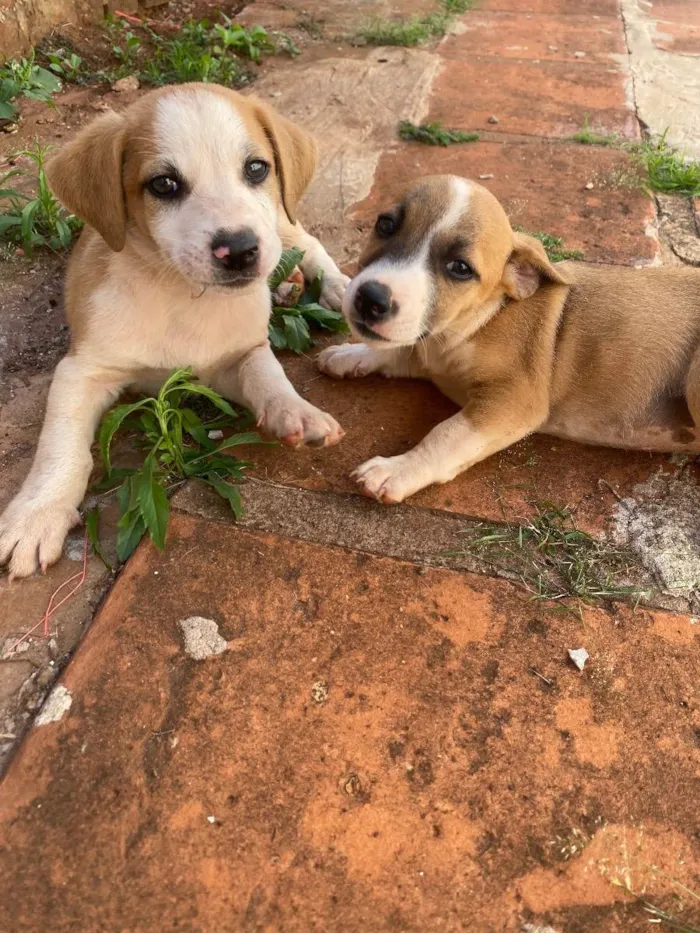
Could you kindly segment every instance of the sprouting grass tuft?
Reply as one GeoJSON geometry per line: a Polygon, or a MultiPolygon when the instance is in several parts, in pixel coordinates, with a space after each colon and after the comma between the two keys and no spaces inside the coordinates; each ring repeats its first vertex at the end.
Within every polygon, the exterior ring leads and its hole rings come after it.
{"type": "Polygon", "coordinates": [[[510,576],[518,578],[537,599],[558,600],[569,597],[591,600],[605,598],[638,598],[643,594],[634,587],[619,584],[615,581],[627,569],[627,555],[577,528],[570,511],[546,502],[537,505],[537,514],[530,521],[520,525],[499,525],[482,523],[469,530],[470,537],[461,549],[449,553],[453,556],[469,555],[510,576]]]}
{"type": "Polygon", "coordinates": [[[591,129],[588,116],[584,118],[584,124],[583,128],[572,135],[570,140],[579,144],[584,145],[612,147],[621,145],[621,139],[615,134],[601,134],[591,129]]]}
{"type": "Polygon", "coordinates": [[[700,197],[700,161],[689,159],[671,146],[666,140],[668,129],[661,136],[654,140],[645,141],[633,149],[646,172],[646,184],[651,191],[663,192],[690,197],[700,197]]]}
{"type": "Polygon", "coordinates": [[[475,4],[475,0],[440,0],[440,7],[447,13],[451,15],[459,15],[464,13],[473,8],[475,4]]]}
{"type": "Polygon", "coordinates": [[[475,132],[467,132],[457,129],[445,129],[440,122],[417,125],[409,121],[400,121],[398,128],[399,135],[402,139],[420,142],[424,144],[446,146],[452,144],[479,141],[479,134],[475,132]]]}
{"type": "Polygon", "coordinates": [[[49,187],[45,170],[45,164],[48,148],[41,145],[37,140],[32,148],[14,154],[14,158],[28,158],[33,165],[32,169],[15,168],[0,178],[0,241],[7,246],[23,249],[27,257],[31,257],[35,248],[46,247],[57,250],[69,248],[75,234],[82,228],[82,223],[77,217],[66,212],[58,202],[49,187]],[[6,184],[10,178],[24,177],[30,181],[31,194],[6,184]]]}
{"type": "Polygon", "coordinates": [[[405,20],[375,18],[370,20],[357,31],[356,37],[371,45],[414,47],[425,43],[432,39],[444,36],[450,23],[450,16],[444,12],[438,12],[424,16],[413,16],[405,20]]]}
{"type": "Polygon", "coordinates": [[[162,550],[165,546],[169,514],[168,495],[189,479],[196,479],[209,485],[226,500],[237,519],[243,513],[240,493],[235,483],[241,479],[248,464],[224,453],[237,446],[262,443],[257,432],[241,431],[250,421],[249,414],[235,411],[228,402],[212,389],[199,383],[188,369],[178,369],[166,380],[156,397],[145,398],[133,403],[116,406],[104,418],[98,434],[98,439],[106,474],[98,488],[118,487],[117,495],[121,516],[118,524],[117,555],[122,562],[130,555],[144,534],[148,532],[155,545],[162,550]],[[114,468],[111,461],[111,446],[116,432],[129,429],[135,435],[138,444],[147,454],[140,468],[114,468]],[[192,406],[193,400],[208,400],[219,411],[211,420],[203,421],[192,406]],[[227,429],[237,432],[216,443],[210,433],[227,429]]]}
{"type": "Polygon", "coordinates": [[[583,252],[579,250],[570,250],[565,247],[563,239],[548,233],[540,231],[536,232],[531,232],[526,230],[520,226],[514,225],[513,229],[518,232],[524,233],[537,239],[542,243],[550,260],[555,263],[567,260],[579,260],[584,258],[583,252]]]}
{"type": "MultiPolygon", "coordinates": [[[[319,304],[322,288],[322,271],[318,274],[315,280],[305,288],[302,274],[297,270],[296,283],[290,285],[290,294],[283,306],[279,301],[274,302],[268,330],[271,345],[276,349],[289,349],[301,354],[313,346],[312,329],[323,329],[333,332],[347,333],[348,327],[342,314],[328,309],[319,304]]],[[[291,277],[304,257],[304,252],[296,247],[284,252],[269,281],[269,285],[274,297],[279,286],[291,277]]]]}

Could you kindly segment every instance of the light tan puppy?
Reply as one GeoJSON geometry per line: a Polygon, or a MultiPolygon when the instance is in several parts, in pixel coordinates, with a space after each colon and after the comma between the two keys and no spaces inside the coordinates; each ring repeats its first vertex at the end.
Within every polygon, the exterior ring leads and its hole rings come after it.
{"type": "Polygon", "coordinates": [[[434,428],[415,448],[400,456],[372,458],[354,473],[363,492],[387,503],[399,502],[430,484],[446,482],[479,461],[536,431],[589,443],[664,451],[700,451],[700,268],[601,269],[578,263],[551,264],[538,240],[513,231],[500,203],[481,185],[455,176],[434,176],[417,183],[399,204],[380,216],[360,264],[362,272],[349,284],[343,310],[354,333],[366,342],[329,347],[319,357],[320,370],[336,378],[365,376],[370,373],[430,379],[463,410],[434,428]]]}
{"type": "Polygon", "coordinates": [[[315,146],[305,133],[258,101],[216,86],[191,84],[164,88],[146,95],[123,114],[108,114],[95,121],[49,163],[48,178],[59,199],[88,225],[70,261],[66,285],[66,308],[72,336],[70,351],[56,369],[35,462],[19,493],[0,518],[0,563],[10,560],[10,575],[25,576],[59,558],[67,531],[75,524],[92,465],[90,446],[101,415],[127,386],[154,388],[174,367],[191,366],[198,376],[227,397],[251,409],[266,432],[291,444],[333,445],[343,436],[336,421],[297,396],[266,340],[271,301],[267,281],[284,247],[295,245],[306,251],[302,266],[308,279],[323,269],[323,302],[338,309],[347,281],[318,242],[296,222],[297,205],[315,170],[315,146]]]}

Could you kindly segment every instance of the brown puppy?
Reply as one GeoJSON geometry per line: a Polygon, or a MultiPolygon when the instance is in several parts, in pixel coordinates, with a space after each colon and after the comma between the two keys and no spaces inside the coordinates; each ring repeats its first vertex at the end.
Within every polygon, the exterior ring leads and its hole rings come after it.
{"type": "Polygon", "coordinates": [[[90,447],[101,415],[127,386],[154,389],[174,367],[191,366],[198,376],[227,397],[250,408],[266,431],[290,444],[329,445],[340,441],[343,431],[331,416],[315,408],[295,392],[267,343],[270,297],[267,281],[285,245],[303,248],[302,272],[310,279],[323,270],[322,302],[338,308],[347,282],[325,250],[297,221],[298,202],[313,177],[316,147],[306,133],[259,101],[211,84],[172,85],[149,93],[122,114],[108,114],[96,120],[55,156],[48,166],[48,178],[59,199],[86,222],[86,229],[71,257],[66,284],[66,311],[71,330],[71,348],[56,369],[35,462],[20,491],[0,517],[0,563],[10,560],[10,575],[22,577],[59,559],[67,530],[79,520],[78,510],[92,466],[90,447]]]}
{"type": "Polygon", "coordinates": [[[367,342],[329,347],[319,357],[320,370],[338,379],[375,373],[430,379],[463,409],[433,429],[415,448],[400,456],[372,458],[354,473],[363,492],[387,503],[398,502],[430,484],[446,482],[479,461],[536,431],[596,444],[663,451],[700,451],[700,270],[687,268],[653,269],[599,269],[578,263],[551,264],[538,240],[514,232],[499,202],[482,185],[454,176],[434,176],[417,183],[399,204],[380,215],[361,262],[362,270],[348,288],[342,305],[353,332],[367,342]]]}

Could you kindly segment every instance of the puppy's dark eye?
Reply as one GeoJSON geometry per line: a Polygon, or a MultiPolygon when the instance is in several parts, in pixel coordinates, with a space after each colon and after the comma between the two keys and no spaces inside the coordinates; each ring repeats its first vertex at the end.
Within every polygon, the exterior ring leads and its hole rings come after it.
{"type": "Polygon", "coordinates": [[[268,175],[270,166],[266,161],[259,159],[250,159],[245,163],[244,170],[244,174],[249,181],[254,184],[260,184],[268,175]]]}
{"type": "Polygon", "coordinates": [[[378,236],[385,238],[392,236],[396,231],[398,226],[396,220],[390,215],[386,214],[384,215],[380,215],[376,221],[375,230],[378,236]]]}
{"type": "Polygon", "coordinates": [[[146,186],[151,194],[160,199],[171,199],[176,197],[182,192],[182,185],[179,180],[170,176],[163,175],[154,177],[148,181],[146,186]]]}
{"type": "Polygon", "coordinates": [[[448,261],[445,267],[448,275],[452,278],[458,280],[468,280],[474,277],[475,273],[472,267],[466,262],[459,259],[448,261]]]}

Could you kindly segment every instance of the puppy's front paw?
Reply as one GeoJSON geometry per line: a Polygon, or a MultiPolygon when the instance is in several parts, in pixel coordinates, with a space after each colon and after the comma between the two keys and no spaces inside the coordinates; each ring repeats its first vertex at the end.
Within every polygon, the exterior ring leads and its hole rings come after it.
{"type": "Polygon", "coordinates": [[[9,562],[10,579],[32,575],[40,566],[43,571],[60,558],[67,532],[81,520],[78,511],[73,507],[60,502],[39,505],[33,500],[19,497],[12,501],[0,518],[0,565],[9,562]]]}
{"type": "Polygon", "coordinates": [[[374,370],[373,363],[374,355],[371,349],[364,344],[346,344],[327,347],[317,356],[317,367],[325,374],[337,379],[364,377],[374,370]]]}
{"type": "Polygon", "coordinates": [[[322,289],[320,299],[320,303],[331,310],[340,311],[342,307],[342,300],[351,278],[347,276],[339,272],[335,274],[324,274],[322,284],[322,289]]]}
{"type": "Polygon", "coordinates": [[[360,491],[365,495],[372,497],[386,504],[394,504],[399,503],[426,485],[417,477],[408,455],[405,454],[389,458],[375,457],[367,461],[355,470],[352,475],[360,487],[360,491]]]}
{"type": "Polygon", "coordinates": [[[258,421],[258,425],[264,428],[267,433],[281,440],[287,445],[295,447],[303,445],[315,447],[331,446],[338,443],[345,433],[332,416],[316,408],[301,398],[294,396],[286,396],[271,400],[258,421]]]}

